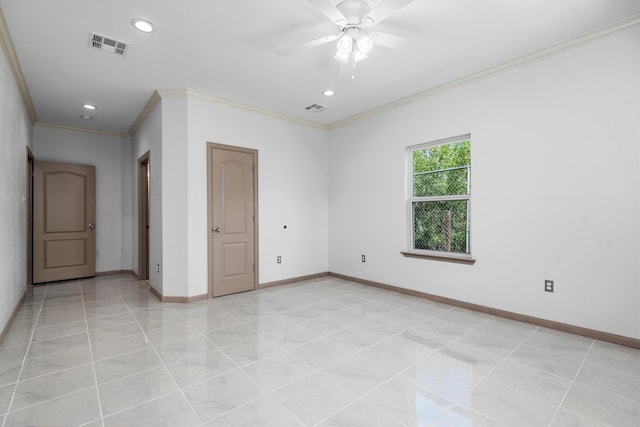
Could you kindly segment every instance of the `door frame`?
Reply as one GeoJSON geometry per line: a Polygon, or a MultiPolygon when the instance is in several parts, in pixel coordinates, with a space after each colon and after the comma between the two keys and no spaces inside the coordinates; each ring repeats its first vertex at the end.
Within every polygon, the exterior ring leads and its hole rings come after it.
{"type": "MultiPolygon", "coordinates": [[[[96,165],[55,162],[39,160],[34,162],[33,199],[33,281],[36,284],[96,276],[96,250],[97,244],[96,225],[96,165]],[[80,179],[80,185],[85,188],[77,190],[76,196],[81,197],[83,202],[81,217],[75,218],[80,228],[69,230],[50,230],[49,217],[52,211],[48,206],[49,195],[55,199],[55,195],[49,194],[50,187],[60,189],[47,181],[49,175],[53,177],[57,175],[70,175],[80,179]],[[48,256],[54,254],[49,247],[49,243],[70,242],[78,242],[83,240],[82,249],[82,262],[80,256],[79,246],[70,252],[63,250],[57,254],[71,254],[77,257],[73,260],[57,260],[64,262],[77,262],[73,264],[64,264],[53,266],[48,266],[48,256]]],[[[61,208],[52,210],[60,218],[74,212],[67,211],[61,214],[61,208]]],[[[68,192],[68,188],[63,191],[68,192]]]]}
{"type": "Polygon", "coordinates": [[[26,147],[27,156],[26,171],[26,191],[25,198],[26,220],[27,234],[26,247],[27,251],[26,258],[26,268],[27,272],[26,287],[28,288],[33,285],[33,175],[35,158],[29,147],[26,147]]]}
{"type": "Polygon", "coordinates": [[[149,150],[138,159],[138,228],[138,273],[137,275],[139,280],[149,280],[149,275],[150,267],[149,263],[150,259],[149,249],[149,230],[146,228],[148,224],[150,211],[149,198],[150,152],[149,150]]]}
{"type": "Polygon", "coordinates": [[[208,249],[207,258],[208,280],[208,298],[213,298],[213,231],[213,189],[211,185],[213,177],[213,149],[219,149],[252,154],[254,167],[253,180],[253,187],[254,219],[253,223],[254,241],[254,290],[259,288],[259,220],[258,197],[258,150],[235,146],[226,145],[212,142],[207,142],[206,151],[207,149],[207,235],[208,249]]]}

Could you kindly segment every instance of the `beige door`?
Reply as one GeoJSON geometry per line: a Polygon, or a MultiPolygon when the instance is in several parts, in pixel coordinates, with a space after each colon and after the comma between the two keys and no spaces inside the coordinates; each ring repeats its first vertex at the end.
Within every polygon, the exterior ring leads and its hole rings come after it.
{"type": "Polygon", "coordinates": [[[255,289],[257,282],[257,274],[255,266],[257,258],[256,205],[256,178],[255,171],[257,152],[252,150],[208,144],[209,235],[209,295],[215,297],[255,289]]]}
{"type": "Polygon", "coordinates": [[[149,211],[149,189],[150,167],[150,153],[148,152],[138,159],[138,279],[145,280],[149,279],[149,211]]]}
{"type": "Polygon", "coordinates": [[[34,168],[34,195],[33,250],[34,254],[33,279],[34,283],[39,283],[93,276],[95,275],[95,166],[35,161],[34,168]]]}
{"type": "Polygon", "coordinates": [[[33,185],[34,163],[35,159],[30,149],[27,146],[27,159],[26,190],[26,195],[25,199],[27,216],[27,275],[27,285],[33,285],[33,206],[33,185]]]}

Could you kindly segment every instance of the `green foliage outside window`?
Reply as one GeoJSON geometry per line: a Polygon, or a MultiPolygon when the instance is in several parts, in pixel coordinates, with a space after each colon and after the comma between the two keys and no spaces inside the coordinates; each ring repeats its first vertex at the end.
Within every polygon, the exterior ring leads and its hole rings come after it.
{"type": "Polygon", "coordinates": [[[414,249],[461,253],[469,253],[469,239],[468,214],[470,187],[470,140],[421,148],[413,150],[413,200],[412,204],[413,222],[414,249]],[[427,198],[420,200],[415,198],[427,198]]]}

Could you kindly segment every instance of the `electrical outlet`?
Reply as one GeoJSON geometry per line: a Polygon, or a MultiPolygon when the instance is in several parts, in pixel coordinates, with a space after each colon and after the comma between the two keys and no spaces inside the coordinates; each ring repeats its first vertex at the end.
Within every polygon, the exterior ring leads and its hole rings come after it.
{"type": "Polygon", "coordinates": [[[366,257],[363,253],[361,256],[361,262],[364,263],[366,262],[366,257]]]}
{"type": "Polygon", "coordinates": [[[554,281],[550,280],[545,280],[545,289],[544,287],[545,292],[554,292],[554,281]]]}
{"type": "Polygon", "coordinates": [[[282,263],[282,258],[281,256],[277,256],[277,263],[280,264],[282,263]]]}
{"type": "Polygon", "coordinates": [[[157,264],[156,271],[159,275],[160,272],[160,264],[157,264]]]}

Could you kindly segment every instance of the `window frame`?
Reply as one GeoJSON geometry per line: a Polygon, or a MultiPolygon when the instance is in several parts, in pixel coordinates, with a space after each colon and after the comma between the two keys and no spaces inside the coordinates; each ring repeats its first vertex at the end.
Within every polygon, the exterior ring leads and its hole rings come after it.
{"type": "Polygon", "coordinates": [[[472,244],[471,240],[472,232],[471,214],[472,208],[471,175],[472,165],[468,165],[468,179],[467,193],[459,195],[429,196],[414,197],[414,180],[415,176],[413,156],[414,151],[436,146],[445,145],[465,141],[471,142],[471,134],[465,134],[458,136],[436,140],[407,147],[406,151],[407,165],[407,188],[408,192],[407,203],[408,227],[409,234],[408,239],[409,250],[401,253],[406,257],[432,259],[469,264],[473,264],[475,260],[472,255],[472,244]],[[463,253],[421,249],[415,248],[415,236],[414,203],[421,202],[456,201],[459,200],[467,200],[467,218],[466,225],[468,253],[463,253]]]}

